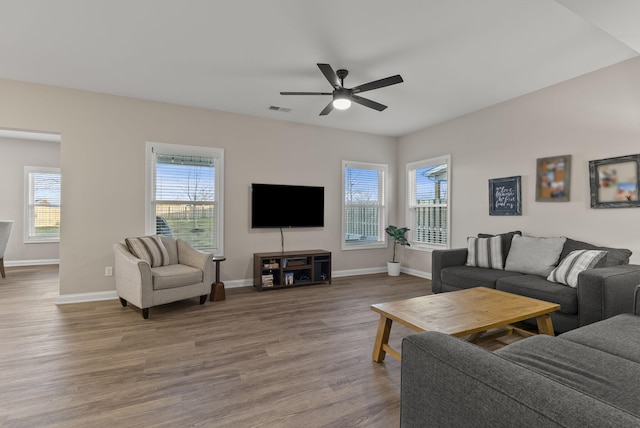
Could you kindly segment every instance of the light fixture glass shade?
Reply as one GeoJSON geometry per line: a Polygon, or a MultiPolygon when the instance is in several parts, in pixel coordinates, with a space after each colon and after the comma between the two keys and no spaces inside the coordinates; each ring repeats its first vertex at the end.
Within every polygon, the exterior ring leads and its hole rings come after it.
{"type": "Polygon", "coordinates": [[[343,110],[347,109],[351,106],[351,102],[349,99],[345,98],[335,98],[333,101],[333,105],[335,109],[343,110]]]}

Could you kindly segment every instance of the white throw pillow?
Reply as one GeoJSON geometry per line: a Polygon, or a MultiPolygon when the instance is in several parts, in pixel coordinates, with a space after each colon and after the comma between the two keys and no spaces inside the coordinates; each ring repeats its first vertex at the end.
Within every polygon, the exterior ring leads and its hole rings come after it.
{"type": "Polygon", "coordinates": [[[607,251],[595,250],[575,250],[568,254],[562,261],[549,275],[547,280],[558,283],[564,284],[574,288],[577,287],[579,273],[585,270],[593,268],[601,259],[607,255],[607,251]]]}
{"type": "Polygon", "coordinates": [[[557,264],[566,239],[565,237],[526,237],[514,235],[512,241],[510,250],[506,261],[505,270],[547,277],[557,264]]]}
{"type": "Polygon", "coordinates": [[[484,238],[468,237],[468,255],[466,265],[487,268],[503,270],[503,262],[501,237],[499,236],[488,238],[484,238]]]}

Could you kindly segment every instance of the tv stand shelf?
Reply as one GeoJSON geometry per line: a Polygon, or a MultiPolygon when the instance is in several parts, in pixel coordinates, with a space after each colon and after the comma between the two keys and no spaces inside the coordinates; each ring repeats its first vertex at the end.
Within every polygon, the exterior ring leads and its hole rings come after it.
{"type": "Polygon", "coordinates": [[[260,291],[272,289],[287,288],[297,286],[324,283],[331,283],[331,252],[323,250],[310,250],[306,251],[299,251],[254,253],[254,287],[260,291]]]}

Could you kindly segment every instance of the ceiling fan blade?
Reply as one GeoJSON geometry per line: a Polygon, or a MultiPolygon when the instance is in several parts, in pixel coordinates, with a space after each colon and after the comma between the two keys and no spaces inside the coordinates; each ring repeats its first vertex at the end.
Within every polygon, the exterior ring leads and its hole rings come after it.
{"type": "Polygon", "coordinates": [[[281,95],[332,95],[332,93],[324,92],[280,92],[281,95]]]}
{"type": "Polygon", "coordinates": [[[384,105],[368,99],[354,95],[351,96],[352,101],[373,109],[377,110],[378,111],[382,111],[388,107],[384,105]]]}
{"type": "Polygon", "coordinates": [[[325,77],[334,88],[337,89],[341,88],[341,86],[336,73],[335,72],[329,64],[325,64],[317,63],[318,66],[325,77]]]}
{"type": "Polygon", "coordinates": [[[359,93],[376,89],[396,84],[404,82],[400,75],[396,75],[392,76],[386,78],[374,81],[361,85],[352,88],[352,93],[359,93]]]}
{"type": "Polygon", "coordinates": [[[320,116],[327,115],[334,109],[333,105],[333,101],[332,101],[321,111],[320,116]]]}

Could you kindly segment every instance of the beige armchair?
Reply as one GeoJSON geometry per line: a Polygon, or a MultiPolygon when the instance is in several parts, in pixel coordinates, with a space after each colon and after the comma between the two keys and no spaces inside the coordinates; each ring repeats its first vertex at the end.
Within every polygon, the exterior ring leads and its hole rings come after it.
{"type": "Polygon", "coordinates": [[[164,236],[155,235],[138,238],[129,238],[113,246],[115,258],[115,276],[117,293],[123,306],[130,303],[142,310],[143,319],[147,319],[150,307],[200,296],[200,304],[204,304],[211,288],[214,277],[212,255],[195,249],[183,240],[164,236]]]}

